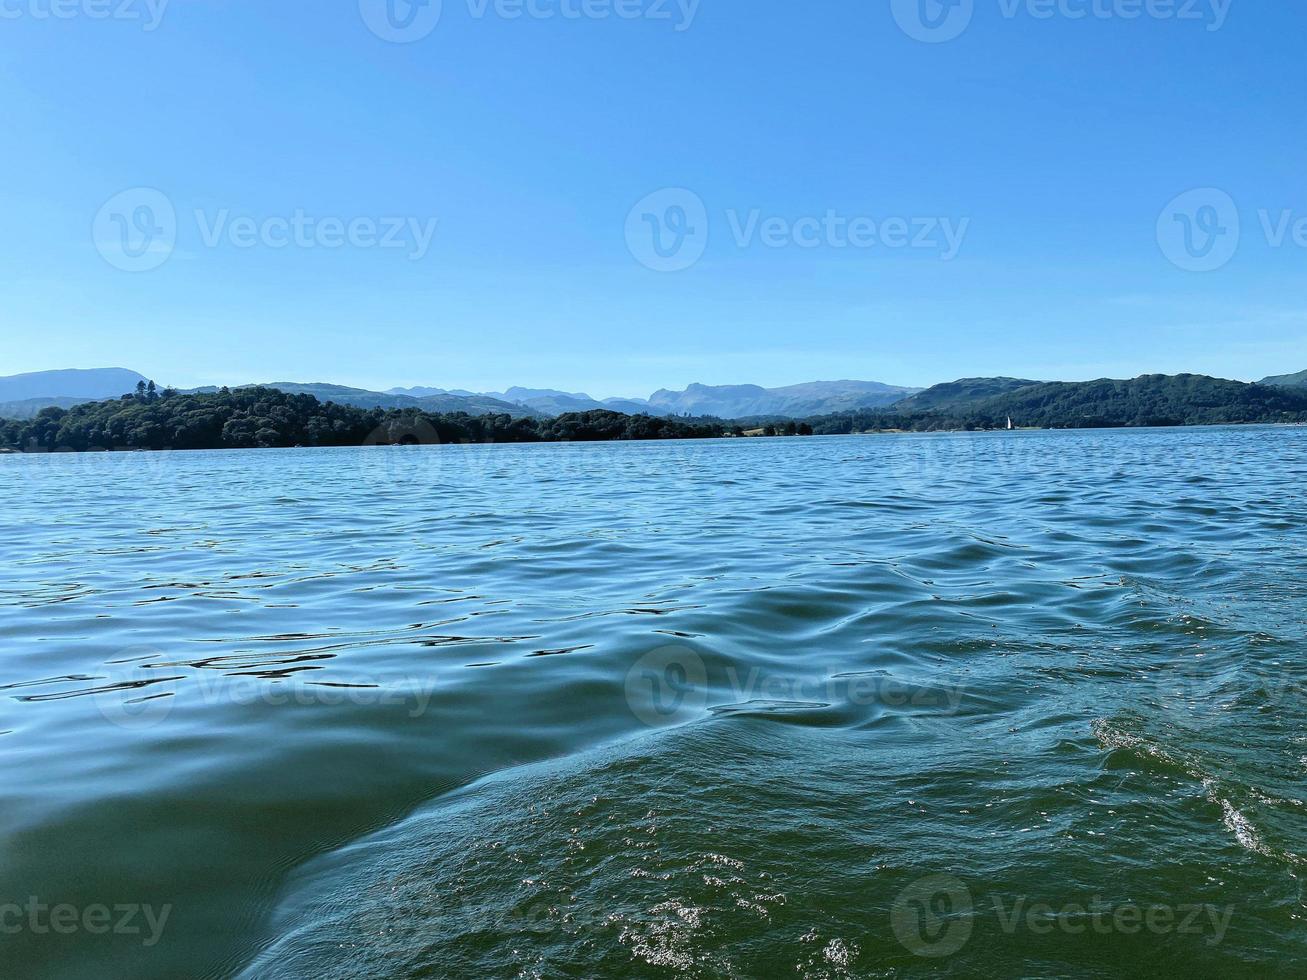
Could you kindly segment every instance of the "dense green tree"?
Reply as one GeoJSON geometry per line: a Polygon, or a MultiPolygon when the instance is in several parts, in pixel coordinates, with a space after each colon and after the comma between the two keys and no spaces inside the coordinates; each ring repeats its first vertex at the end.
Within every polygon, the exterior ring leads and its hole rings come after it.
{"type": "Polygon", "coordinates": [[[307,394],[287,394],[271,389],[253,388],[207,394],[175,395],[149,400],[148,389],[142,381],[139,397],[79,405],[71,409],[46,408],[33,419],[0,421],[0,446],[28,451],[166,449],[272,448],[276,447],[560,441],[629,440],[720,437],[726,429],[720,421],[629,416],[605,410],[568,414],[544,421],[501,414],[474,417],[464,413],[434,414],[412,409],[395,410],[367,409],[322,402],[307,394]]]}
{"type": "Polygon", "coordinates": [[[883,430],[984,430],[1005,428],[1010,417],[1018,427],[1083,428],[1291,422],[1307,422],[1307,392],[1193,375],[1151,375],[1129,380],[1040,383],[957,407],[928,411],[873,409],[809,419],[816,433],[825,434],[883,430]]]}

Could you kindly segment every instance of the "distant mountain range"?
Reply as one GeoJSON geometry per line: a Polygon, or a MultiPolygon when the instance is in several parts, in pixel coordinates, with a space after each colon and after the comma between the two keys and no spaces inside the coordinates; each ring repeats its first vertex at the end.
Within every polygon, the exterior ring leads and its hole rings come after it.
{"type": "MultiPolygon", "coordinates": [[[[435,413],[465,412],[471,415],[506,414],[516,417],[539,417],[540,413],[521,405],[491,397],[469,393],[461,395],[439,392],[434,389],[414,389],[434,392],[423,396],[392,393],[384,393],[325,383],[302,383],[278,381],[260,385],[290,394],[310,394],[323,403],[329,402],[363,408],[381,408],[385,409],[416,408],[435,413]]],[[[213,386],[194,390],[194,393],[211,393],[220,390],[213,386]]],[[[254,385],[243,385],[237,387],[254,387],[254,385]]]]}
{"type": "Polygon", "coordinates": [[[0,378],[0,418],[29,418],[35,416],[41,409],[52,406],[66,408],[83,402],[115,398],[134,389],[139,382],[148,380],[136,372],[119,368],[104,368],[84,370],[71,369],[29,373],[0,378]]]}
{"type": "MultiPolygon", "coordinates": [[[[536,418],[586,411],[607,410],[631,414],[707,416],[729,419],[764,417],[795,418],[889,405],[921,390],[871,382],[845,380],[809,383],[771,389],[753,385],[710,386],[694,383],[683,391],[659,390],[648,398],[596,398],[582,392],[512,387],[503,392],[478,392],[430,387],[395,388],[382,392],[324,383],[275,381],[262,385],[292,394],[311,394],[320,400],[364,408],[415,408],[442,413],[497,414],[536,418]]],[[[29,418],[47,406],[70,407],[78,402],[114,398],[133,390],[145,377],[133,371],[109,369],[94,371],[51,371],[0,380],[0,417],[29,418]]],[[[217,386],[194,389],[187,393],[216,392],[217,386]]]]}
{"type": "MultiPolygon", "coordinates": [[[[487,393],[429,387],[395,388],[382,392],[324,383],[275,382],[263,385],[290,394],[310,394],[320,401],[361,408],[418,409],[433,413],[505,414],[518,418],[547,418],[569,413],[606,410],[632,415],[715,417],[722,419],[800,419],[889,410],[899,413],[954,415],[979,409],[987,416],[1010,413],[1022,424],[1040,424],[1035,420],[1049,418],[1048,405],[1057,404],[1061,413],[1071,408],[1065,401],[1069,393],[1090,398],[1095,405],[1135,400],[1141,391],[1137,384],[1149,378],[1152,392],[1161,376],[1146,376],[1133,382],[1048,383],[1016,378],[968,378],[920,389],[854,380],[815,382],[771,389],[753,385],[709,386],[695,383],[682,391],[658,390],[647,399],[596,399],[585,393],[516,387],[487,393]]],[[[121,397],[147,378],[133,370],[109,369],[48,371],[0,378],[0,418],[30,419],[45,407],[69,408],[80,403],[121,397]]],[[[1242,404],[1262,398],[1253,389],[1264,392],[1286,388],[1307,389],[1307,370],[1296,374],[1269,377],[1258,385],[1221,381],[1203,388],[1205,396],[1242,404]]],[[[1187,391],[1171,385],[1167,397],[1154,404],[1159,418],[1170,417],[1187,391]]],[[[194,390],[199,393],[218,391],[211,387],[194,390]]]]}
{"type": "MultiPolygon", "coordinates": [[[[839,411],[886,406],[921,390],[872,382],[846,381],[814,382],[773,389],[752,385],[710,386],[694,383],[683,391],[659,390],[647,399],[631,398],[596,399],[586,393],[515,387],[503,392],[481,393],[486,397],[523,406],[543,415],[606,409],[631,414],[710,416],[726,419],[751,418],[765,416],[796,418],[839,411]]],[[[472,392],[424,388],[394,388],[386,394],[412,396],[433,394],[467,396],[472,392]]]]}
{"type": "Polygon", "coordinates": [[[505,392],[493,392],[477,393],[459,389],[442,389],[426,387],[388,389],[387,395],[423,398],[442,397],[478,398],[493,400],[529,410],[530,414],[549,416],[610,407],[582,393],[570,393],[547,389],[510,388],[505,392]]]}
{"type": "Polygon", "coordinates": [[[54,370],[0,377],[0,401],[13,401],[46,397],[78,397],[86,399],[99,399],[116,397],[133,390],[138,383],[147,379],[134,371],[118,368],[54,370]]]}
{"type": "Polygon", "coordinates": [[[845,380],[825,382],[815,382],[771,389],[751,385],[719,386],[692,385],[682,392],[662,390],[654,393],[649,400],[650,407],[662,413],[710,415],[728,419],[763,416],[798,418],[856,409],[887,406],[921,390],[871,382],[845,380]]]}

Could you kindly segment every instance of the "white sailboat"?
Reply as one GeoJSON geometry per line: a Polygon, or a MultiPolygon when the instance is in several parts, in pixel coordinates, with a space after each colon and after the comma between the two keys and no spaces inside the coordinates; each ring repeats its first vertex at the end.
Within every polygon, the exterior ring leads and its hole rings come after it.
{"type": "Polygon", "coordinates": [[[1007,418],[1007,430],[1011,431],[1015,429],[1013,421],[1009,415],[1007,418]]]}

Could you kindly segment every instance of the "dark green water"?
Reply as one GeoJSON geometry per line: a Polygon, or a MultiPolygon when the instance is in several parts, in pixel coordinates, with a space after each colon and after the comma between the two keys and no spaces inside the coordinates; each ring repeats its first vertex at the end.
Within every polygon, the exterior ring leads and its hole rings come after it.
{"type": "Polygon", "coordinates": [[[0,458],[0,773],[0,977],[389,977],[1302,976],[1307,968],[1307,532],[1307,429],[1244,428],[732,441],[696,443],[0,458]]]}

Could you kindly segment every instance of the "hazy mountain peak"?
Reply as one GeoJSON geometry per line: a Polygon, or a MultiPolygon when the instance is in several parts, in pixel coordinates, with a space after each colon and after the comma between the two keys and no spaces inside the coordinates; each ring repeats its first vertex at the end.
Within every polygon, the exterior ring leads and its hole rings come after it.
{"type": "Polygon", "coordinates": [[[754,416],[774,416],[803,417],[857,409],[885,406],[919,390],[866,381],[843,380],[834,382],[817,381],[770,389],[752,384],[711,386],[700,383],[690,384],[682,393],[661,389],[650,396],[649,405],[658,410],[675,414],[710,415],[725,418],[740,418],[754,416]]]}
{"type": "Polygon", "coordinates": [[[510,400],[522,400],[536,398],[565,398],[594,401],[592,397],[585,393],[566,392],[552,389],[533,389],[515,386],[508,389],[503,395],[510,400]]]}
{"type": "Polygon", "coordinates": [[[79,398],[90,401],[117,397],[134,390],[139,382],[149,380],[137,372],[121,368],[100,368],[96,369],[67,369],[26,373],[0,378],[0,402],[42,398],[79,398]]]}
{"type": "Polygon", "coordinates": [[[383,393],[391,395],[402,395],[412,397],[423,397],[450,393],[445,389],[421,386],[407,388],[401,387],[394,387],[387,390],[383,393]]]}

